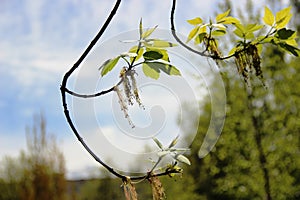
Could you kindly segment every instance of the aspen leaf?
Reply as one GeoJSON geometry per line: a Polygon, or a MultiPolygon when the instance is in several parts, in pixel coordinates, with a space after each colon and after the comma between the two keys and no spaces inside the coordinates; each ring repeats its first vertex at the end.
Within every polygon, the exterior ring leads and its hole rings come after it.
{"type": "Polygon", "coordinates": [[[186,21],[192,25],[198,25],[202,23],[203,21],[201,18],[197,17],[196,18],[188,20],[186,21]]]}
{"type": "Polygon", "coordinates": [[[264,23],[270,26],[274,26],[273,25],[275,21],[275,18],[272,12],[269,8],[265,6],[265,11],[263,19],[264,23]]]}

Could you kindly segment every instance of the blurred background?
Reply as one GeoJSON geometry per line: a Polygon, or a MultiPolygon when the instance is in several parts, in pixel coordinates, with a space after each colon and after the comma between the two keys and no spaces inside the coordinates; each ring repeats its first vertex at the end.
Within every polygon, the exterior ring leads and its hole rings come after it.
{"type": "MultiPolygon", "coordinates": [[[[63,74],[67,71],[81,54],[109,14],[114,2],[106,1],[57,0],[53,1],[45,0],[40,1],[2,0],[0,4],[0,85],[2,93],[0,97],[0,199],[124,199],[120,180],[112,177],[104,170],[86,153],[73,135],[63,115],[59,89],[63,74]]],[[[200,102],[201,114],[194,122],[188,119],[183,121],[187,136],[197,130],[197,135],[191,147],[191,152],[188,156],[193,165],[184,168],[183,176],[163,177],[162,180],[168,199],[263,199],[271,196],[275,199],[300,199],[300,96],[299,59],[290,56],[269,45],[263,52],[262,61],[263,72],[268,89],[257,87],[254,94],[255,110],[249,110],[248,106],[249,100],[242,79],[237,75],[235,66],[231,63],[225,63],[222,77],[225,85],[227,97],[227,115],[222,135],[212,152],[202,159],[198,159],[198,151],[211,118],[211,104],[209,96],[200,102]],[[258,122],[253,124],[253,117],[258,122]]],[[[228,0],[201,1],[193,0],[178,0],[176,12],[176,26],[178,31],[187,36],[191,28],[185,21],[198,16],[207,20],[231,7],[231,15],[239,18],[244,22],[260,21],[263,14],[263,6],[267,5],[274,12],[288,6],[292,6],[293,17],[289,25],[292,29],[300,30],[300,4],[299,0],[263,1],[254,0],[237,2],[228,0]]],[[[169,29],[169,14],[171,1],[146,1],[131,0],[122,2],[117,14],[101,39],[102,42],[121,32],[136,29],[140,18],[143,17],[143,23],[151,27],[158,24],[160,28],[169,29]]],[[[150,186],[146,183],[135,185],[140,199],[152,199],[150,186]]],[[[214,85],[214,74],[211,74],[211,84],[214,85]]],[[[186,112],[193,114],[194,110],[186,108],[186,112]]]]}

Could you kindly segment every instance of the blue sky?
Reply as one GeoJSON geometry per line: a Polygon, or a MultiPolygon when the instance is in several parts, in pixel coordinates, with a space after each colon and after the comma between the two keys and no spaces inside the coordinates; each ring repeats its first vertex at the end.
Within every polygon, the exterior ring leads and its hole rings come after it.
{"type": "MultiPolygon", "coordinates": [[[[74,176],[90,166],[98,166],[79,144],[73,135],[63,115],[59,89],[63,74],[67,71],[81,54],[96,33],[113,6],[113,1],[104,0],[94,1],[72,0],[44,0],[34,1],[12,0],[2,0],[0,8],[0,87],[1,91],[0,102],[0,157],[7,155],[17,156],[20,150],[25,148],[26,144],[25,137],[25,127],[32,124],[34,114],[44,113],[47,121],[48,131],[55,134],[65,156],[69,177],[74,176]]],[[[125,0],[121,5],[116,15],[100,42],[104,41],[120,33],[136,29],[142,16],[144,25],[150,27],[157,25],[162,29],[169,29],[169,13],[171,1],[153,0],[125,0]]],[[[176,15],[177,30],[180,26],[180,32],[186,35],[191,27],[185,23],[185,20],[198,16],[206,18],[214,15],[217,0],[210,1],[190,0],[178,0],[176,15]]]]}

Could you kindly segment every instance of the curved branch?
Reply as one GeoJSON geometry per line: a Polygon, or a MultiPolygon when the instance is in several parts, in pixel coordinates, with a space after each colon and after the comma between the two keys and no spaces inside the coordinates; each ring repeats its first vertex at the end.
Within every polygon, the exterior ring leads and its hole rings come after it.
{"type": "Polygon", "coordinates": [[[208,55],[210,54],[205,54],[204,52],[200,52],[194,49],[187,45],[182,41],[181,40],[177,35],[176,33],[174,19],[176,4],[176,0],[173,0],[172,3],[171,14],[170,16],[171,30],[173,36],[178,43],[188,50],[201,56],[202,56],[215,59],[220,59],[215,57],[217,56],[208,55]]]}
{"type": "Polygon", "coordinates": [[[212,55],[204,53],[208,50],[203,50],[205,51],[201,52],[192,48],[186,44],[182,41],[181,40],[176,33],[175,25],[174,20],[175,11],[176,5],[176,0],[172,0],[172,5],[170,17],[171,29],[172,34],[176,41],[182,46],[188,50],[194,53],[204,57],[211,58],[215,60],[225,60],[234,57],[238,54],[248,49],[246,48],[244,48],[235,52],[236,53],[223,57],[221,57],[217,55],[212,55]]]}
{"type": "Polygon", "coordinates": [[[64,112],[66,118],[68,123],[76,137],[86,150],[93,158],[110,172],[116,176],[123,179],[125,178],[125,176],[120,174],[117,172],[112,168],[103,162],[88,146],[80,135],[71,119],[67,105],[66,96],[66,91],[68,91],[66,87],[67,83],[68,80],[72,73],[76,70],[92,49],[103,34],[111,21],[113,17],[116,13],[121,2],[121,0],[117,0],[110,14],[98,33],[83,53],[78,60],[69,71],[66,72],[63,78],[62,83],[60,88],[61,92],[62,101],[64,112]]]}

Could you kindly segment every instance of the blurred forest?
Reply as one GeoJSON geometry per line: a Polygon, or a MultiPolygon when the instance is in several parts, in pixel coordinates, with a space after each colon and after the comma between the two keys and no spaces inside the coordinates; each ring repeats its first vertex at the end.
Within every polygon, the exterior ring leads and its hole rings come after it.
{"type": "MultiPolygon", "coordinates": [[[[300,75],[300,59],[289,56],[270,45],[263,53],[262,64],[265,82],[268,88],[264,88],[259,79],[253,82],[253,96],[247,95],[247,89],[241,77],[237,76],[235,67],[229,63],[224,64],[222,73],[227,95],[227,113],[224,128],[219,140],[211,153],[202,159],[198,158],[198,151],[205,135],[211,118],[210,97],[206,98],[205,102],[201,102],[202,111],[198,124],[187,119],[183,122],[187,128],[186,135],[198,128],[198,133],[191,147],[191,154],[187,156],[192,161],[192,166],[183,166],[184,171],[182,176],[160,178],[165,190],[167,199],[193,200],[202,199],[300,199],[300,75]]],[[[27,151],[22,151],[17,159],[8,156],[2,159],[0,167],[0,200],[25,199],[31,200],[38,199],[50,200],[73,199],[104,200],[125,199],[121,186],[122,182],[109,176],[105,170],[101,173],[103,177],[87,180],[66,180],[65,176],[66,172],[64,158],[57,145],[54,137],[48,134],[46,130],[46,122],[42,115],[36,117],[33,126],[26,129],[27,143],[27,151]]],[[[136,185],[139,199],[152,199],[151,185],[145,181],[136,185]]],[[[300,31],[300,0],[289,0],[293,8],[293,27],[300,31]]],[[[248,13],[240,12],[234,14],[245,20],[255,20],[259,16],[249,0],[246,9],[248,13]]],[[[227,0],[220,4],[220,9],[224,11],[231,7],[232,2],[227,0]]],[[[271,9],[276,9],[281,1],[269,1],[271,9]]]]}

